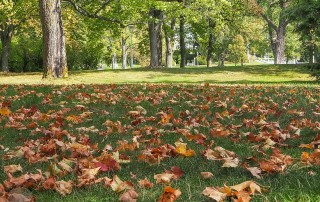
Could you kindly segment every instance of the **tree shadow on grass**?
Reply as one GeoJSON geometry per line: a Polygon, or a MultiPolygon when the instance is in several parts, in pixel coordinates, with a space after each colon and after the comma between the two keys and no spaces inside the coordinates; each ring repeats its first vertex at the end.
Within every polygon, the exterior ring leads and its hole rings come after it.
{"type": "Polygon", "coordinates": [[[78,75],[76,74],[81,74],[99,72],[107,72],[120,73],[124,71],[129,72],[157,72],[169,74],[212,74],[216,73],[237,72],[242,72],[251,74],[276,76],[278,75],[287,74],[291,72],[294,73],[308,73],[310,72],[305,65],[250,65],[246,66],[236,66],[214,67],[207,68],[205,67],[187,67],[182,69],[180,68],[157,68],[153,69],[149,68],[138,68],[128,69],[122,70],[124,69],[118,69],[114,70],[110,69],[99,71],[95,70],[79,71],[71,71],[71,74],[78,75]]]}
{"type": "MultiPolygon", "coordinates": [[[[162,80],[160,81],[155,81],[157,82],[151,81],[152,82],[144,81],[140,82],[143,83],[156,83],[161,84],[159,83],[170,84],[199,84],[206,83],[215,84],[220,85],[218,84],[225,85],[235,85],[239,84],[243,85],[247,84],[254,85],[282,85],[280,84],[287,85],[319,85],[320,83],[316,81],[301,81],[297,80],[285,81],[260,81],[242,80],[234,81],[225,81],[213,80],[193,81],[178,81],[172,82],[172,80],[162,80]]],[[[129,83],[127,82],[122,82],[125,83],[129,83]]]]}

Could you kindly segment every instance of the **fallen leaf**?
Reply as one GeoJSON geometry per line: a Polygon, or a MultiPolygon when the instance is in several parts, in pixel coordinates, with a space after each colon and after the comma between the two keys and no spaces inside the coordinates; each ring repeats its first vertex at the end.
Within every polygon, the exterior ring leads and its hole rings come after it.
{"type": "Polygon", "coordinates": [[[225,193],[223,193],[217,190],[216,188],[212,187],[206,187],[204,191],[201,193],[206,196],[207,196],[212,199],[213,199],[218,202],[221,202],[225,200],[227,196],[227,194],[225,193]]]}
{"type": "Polygon", "coordinates": [[[258,177],[256,178],[261,179],[261,175],[260,177],[261,172],[262,172],[260,168],[256,167],[248,167],[246,168],[254,177],[258,177]]]}
{"type": "Polygon", "coordinates": [[[164,188],[164,192],[160,197],[158,201],[159,202],[173,202],[177,200],[177,198],[179,198],[180,197],[182,193],[181,193],[180,189],[177,190],[171,187],[167,186],[164,188]]]}
{"type": "Polygon", "coordinates": [[[139,186],[143,188],[148,188],[149,189],[153,187],[155,185],[146,178],[142,180],[139,180],[138,182],[139,186]]]}
{"type": "Polygon", "coordinates": [[[124,202],[136,202],[138,198],[138,194],[137,192],[133,190],[130,190],[126,192],[121,195],[119,201],[124,202]]]}
{"type": "Polygon", "coordinates": [[[55,184],[55,190],[61,194],[61,195],[66,196],[66,195],[71,193],[72,191],[73,185],[73,181],[71,180],[67,181],[69,182],[63,181],[56,181],[55,184]]]}
{"type": "Polygon", "coordinates": [[[173,179],[175,175],[173,174],[164,173],[162,174],[158,174],[154,175],[154,179],[156,180],[157,184],[162,183],[170,183],[172,179],[173,179]]]}
{"type": "Polygon", "coordinates": [[[22,168],[20,164],[18,165],[12,165],[4,166],[4,172],[7,173],[13,174],[13,173],[21,171],[19,172],[22,172],[22,168]]]}
{"type": "Polygon", "coordinates": [[[118,193],[119,193],[125,190],[129,190],[134,188],[132,183],[127,181],[123,182],[117,175],[115,175],[112,180],[111,184],[110,185],[113,191],[117,192],[118,193]]]}
{"type": "Polygon", "coordinates": [[[209,179],[213,178],[214,175],[210,172],[202,172],[200,173],[202,178],[205,179],[209,179]]]}

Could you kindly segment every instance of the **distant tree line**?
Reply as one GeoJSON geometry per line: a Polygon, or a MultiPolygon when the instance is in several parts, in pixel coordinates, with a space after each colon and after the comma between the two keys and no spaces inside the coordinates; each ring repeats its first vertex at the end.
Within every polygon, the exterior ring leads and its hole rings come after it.
{"type": "Polygon", "coordinates": [[[225,62],[231,62],[236,65],[254,61],[256,56],[263,57],[267,55],[273,59],[275,64],[284,64],[291,60],[300,60],[312,63],[319,61],[320,29],[320,0],[281,0],[277,1],[269,0],[109,0],[102,1],[98,0],[7,0],[0,2],[1,69],[5,72],[17,72],[44,71],[44,77],[68,77],[68,69],[95,69],[104,64],[116,69],[118,62],[123,69],[132,67],[133,63],[152,68],[165,67],[169,68],[178,65],[183,69],[187,64],[212,66],[213,61],[220,66],[224,66],[225,62]]]}

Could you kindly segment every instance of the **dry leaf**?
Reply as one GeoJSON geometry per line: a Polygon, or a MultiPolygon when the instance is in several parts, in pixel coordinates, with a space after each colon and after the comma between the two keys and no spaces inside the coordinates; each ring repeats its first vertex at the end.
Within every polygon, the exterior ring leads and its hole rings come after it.
{"type": "Polygon", "coordinates": [[[143,188],[151,188],[155,185],[146,178],[142,180],[139,180],[138,182],[139,186],[143,188]]]}
{"type": "Polygon", "coordinates": [[[173,179],[175,175],[173,174],[164,173],[162,174],[158,174],[154,175],[154,179],[156,180],[157,184],[162,183],[170,183],[172,179],[173,179]]]}
{"type": "Polygon", "coordinates": [[[179,198],[180,197],[182,193],[181,193],[180,189],[176,190],[173,188],[168,186],[164,188],[164,192],[159,199],[158,202],[173,202],[177,200],[177,198],[179,198]]]}
{"type": "Polygon", "coordinates": [[[220,191],[213,187],[206,187],[204,191],[201,193],[206,196],[207,196],[212,199],[213,199],[218,202],[220,202],[224,201],[227,196],[227,194],[225,193],[220,192],[220,191]]]}
{"type": "Polygon", "coordinates": [[[56,181],[55,184],[55,190],[60,193],[60,194],[64,196],[71,193],[72,191],[73,185],[73,181],[71,180],[67,181],[69,182],[63,181],[56,181]]]}
{"type": "Polygon", "coordinates": [[[7,173],[13,174],[14,173],[19,171],[22,172],[22,166],[21,168],[20,164],[18,165],[12,165],[4,166],[4,172],[7,173]]]}
{"type": "Polygon", "coordinates": [[[136,202],[138,198],[138,196],[137,192],[133,190],[130,190],[126,192],[121,195],[119,201],[124,202],[136,202]]]}
{"type": "Polygon", "coordinates": [[[202,172],[200,173],[202,178],[205,179],[209,179],[213,178],[214,175],[210,172],[202,172]]]}

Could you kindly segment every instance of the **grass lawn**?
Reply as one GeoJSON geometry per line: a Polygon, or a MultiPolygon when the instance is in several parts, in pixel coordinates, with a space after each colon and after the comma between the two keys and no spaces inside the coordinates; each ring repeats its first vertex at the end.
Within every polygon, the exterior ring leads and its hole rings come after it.
{"type": "Polygon", "coordinates": [[[20,73],[0,74],[0,84],[84,84],[106,84],[117,83],[121,84],[132,83],[192,83],[196,84],[200,82],[205,82],[225,84],[272,83],[270,84],[280,83],[285,84],[289,83],[302,84],[314,82],[314,78],[310,77],[308,69],[302,65],[255,65],[251,66],[246,66],[242,67],[228,66],[222,68],[216,67],[209,68],[201,67],[190,67],[183,69],[176,68],[168,69],[153,69],[139,68],[124,70],[85,71],[74,71],[70,72],[70,78],[56,81],[42,80],[42,73],[20,73]]]}
{"type": "MultiPolygon", "coordinates": [[[[118,201],[125,188],[133,186],[138,195],[138,201],[158,201],[166,186],[181,190],[182,194],[176,201],[210,201],[210,198],[202,194],[206,187],[216,187],[231,186],[252,180],[262,188],[262,192],[251,196],[253,201],[320,201],[320,149],[320,86],[311,79],[303,66],[248,66],[242,69],[238,67],[187,69],[167,69],[153,70],[141,69],[110,71],[73,72],[70,78],[65,80],[47,81],[41,80],[41,74],[21,74],[0,75],[0,148],[0,199],[3,192],[2,184],[8,193],[18,187],[27,187],[19,191],[26,195],[33,195],[37,201],[118,201]],[[151,189],[138,185],[146,178],[154,185],[151,189]],[[213,178],[204,179],[200,172],[212,172],[213,178]],[[115,176],[119,177],[125,183],[115,184],[115,176]],[[164,174],[159,183],[155,178],[155,174],[164,174]],[[66,186],[72,181],[72,190],[66,186]],[[66,85],[43,85],[53,83],[66,85]],[[37,84],[35,85],[12,85],[14,84],[37,84]],[[21,165],[22,169],[11,165],[21,165]],[[253,174],[249,170],[260,171],[253,174]],[[254,85],[238,85],[249,83],[254,85]],[[67,195],[62,196],[59,191],[67,195]]],[[[240,194],[248,194],[248,192],[231,192],[241,198],[240,194]]],[[[225,201],[232,201],[228,195],[225,201]]]]}

